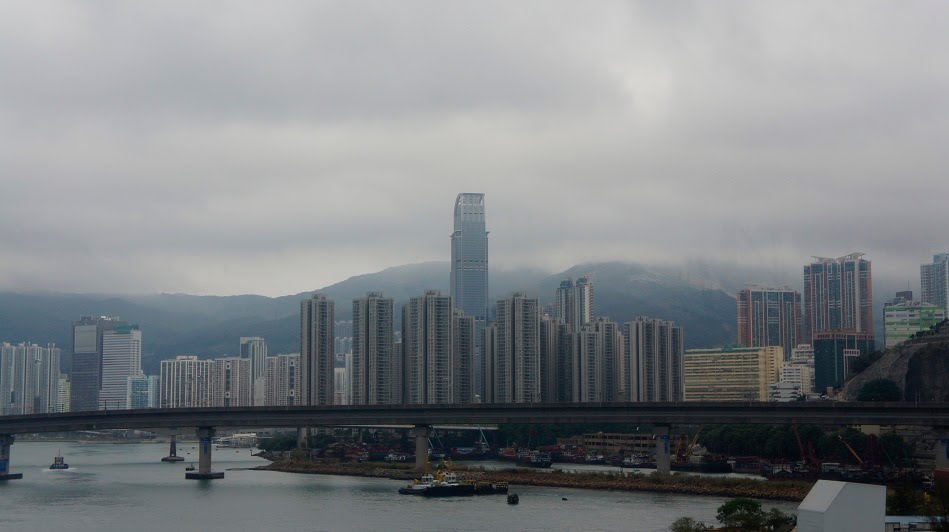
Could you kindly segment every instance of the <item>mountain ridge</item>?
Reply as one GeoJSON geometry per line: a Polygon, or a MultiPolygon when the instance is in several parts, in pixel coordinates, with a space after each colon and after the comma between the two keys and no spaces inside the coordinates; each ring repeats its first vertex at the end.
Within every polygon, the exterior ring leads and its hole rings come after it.
{"type": "MultiPolygon", "coordinates": [[[[158,360],[182,353],[208,357],[237,353],[240,336],[264,336],[272,353],[298,351],[297,315],[300,301],[319,291],[336,301],[336,319],[350,319],[351,300],[369,291],[381,291],[395,300],[397,315],[404,302],[428,289],[449,290],[449,263],[445,260],[389,267],[378,272],[357,275],[322,288],[275,297],[250,294],[227,296],[202,296],[185,294],[117,295],[0,292],[0,341],[19,342],[56,343],[66,351],[70,349],[70,322],[82,315],[114,315],[139,324],[143,330],[143,364],[148,372],[157,372],[158,360]]],[[[736,309],[734,293],[707,286],[715,284],[714,272],[703,272],[699,281],[687,271],[620,261],[580,263],[557,274],[530,268],[491,271],[488,299],[492,302],[515,291],[523,291],[543,304],[552,302],[557,288],[564,277],[591,273],[594,284],[594,315],[607,317],[621,323],[642,315],[674,321],[685,327],[686,347],[708,347],[734,343],[736,338],[736,309]]],[[[735,288],[726,281],[719,284],[729,289],[735,288]]]]}

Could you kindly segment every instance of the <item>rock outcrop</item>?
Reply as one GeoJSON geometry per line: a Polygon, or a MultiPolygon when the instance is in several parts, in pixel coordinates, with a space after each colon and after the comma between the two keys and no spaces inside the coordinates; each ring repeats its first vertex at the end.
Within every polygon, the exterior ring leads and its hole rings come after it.
{"type": "Polygon", "coordinates": [[[844,399],[855,400],[862,386],[871,380],[879,378],[889,379],[897,383],[903,391],[905,401],[949,402],[949,323],[944,321],[933,329],[885,351],[880,359],[876,361],[865,370],[848,381],[841,393],[844,399]]]}

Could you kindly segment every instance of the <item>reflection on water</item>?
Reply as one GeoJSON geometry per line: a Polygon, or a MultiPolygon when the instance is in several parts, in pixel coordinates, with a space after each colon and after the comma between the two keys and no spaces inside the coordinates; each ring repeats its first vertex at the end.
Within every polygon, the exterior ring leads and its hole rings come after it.
{"type": "MultiPolygon", "coordinates": [[[[515,486],[521,504],[511,507],[503,497],[429,499],[399,496],[396,490],[405,482],[382,479],[288,474],[247,470],[229,470],[223,480],[191,481],[184,478],[184,468],[198,457],[188,457],[191,444],[179,445],[179,455],[187,457],[184,462],[162,463],[159,459],[168,453],[168,444],[113,445],[109,444],[38,443],[18,441],[12,448],[12,471],[24,473],[24,479],[0,484],[0,530],[133,530],[137,532],[179,530],[309,530],[374,529],[405,530],[484,529],[665,530],[676,517],[691,516],[710,524],[723,498],[632,492],[594,491],[515,486]],[[47,468],[60,448],[71,470],[50,472],[47,468]]],[[[252,467],[265,462],[245,451],[216,450],[213,454],[215,470],[252,467]]],[[[485,463],[485,467],[512,467],[509,462],[485,463]]],[[[580,469],[603,467],[618,472],[619,467],[575,465],[580,469]]],[[[764,503],[790,510],[795,505],[764,503]]]]}

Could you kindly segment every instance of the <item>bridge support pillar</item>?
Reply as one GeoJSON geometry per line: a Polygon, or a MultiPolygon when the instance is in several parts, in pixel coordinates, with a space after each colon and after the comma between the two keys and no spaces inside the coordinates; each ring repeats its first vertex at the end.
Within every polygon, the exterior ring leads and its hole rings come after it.
{"type": "Polygon", "coordinates": [[[301,428],[303,427],[297,429],[297,449],[304,449],[308,448],[309,438],[309,428],[301,428]]]}
{"type": "Polygon", "coordinates": [[[937,428],[935,431],[935,445],[934,450],[935,454],[934,465],[934,469],[939,470],[944,470],[949,471],[949,428],[937,428]]]}
{"type": "Polygon", "coordinates": [[[421,472],[426,472],[428,463],[428,448],[429,442],[428,438],[433,434],[433,430],[431,426],[427,425],[417,425],[409,432],[415,439],[415,457],[416,469],[421,472]]]}
{"type": "Polygon", "coordinates": [[[10,454],[12,445],[15,439],[14,434],[0,434],[0,481],[22,479],[22,473],[10,473],[9,469],[10,465],[10,454]]]}
{"type": "Polygon", "coordinates": [[[199,463],[197,471],[186,472],[186,479],[204,480],[219,479],[224,478],[224,472],[214,472],[211,470],[212,444],[212,439],[217,431],[212,427],[197,427],[196,434],[199,440],[199,463]]]}
{"type": "Polygon", "coordinates": [[[176,435],[173,433],[170,437],[169,455],[161,459],[162,462],[181,462],[185,458],[177,456],[177,446],[176,435]]]}
{"type": "Polygon", "coordinates": [[[669,439],[670,427],[667,425],[655,425],[654,432],[656,443],[656,459],[657,473],[667,475],[671,473],[670,456],[669,439]]]}

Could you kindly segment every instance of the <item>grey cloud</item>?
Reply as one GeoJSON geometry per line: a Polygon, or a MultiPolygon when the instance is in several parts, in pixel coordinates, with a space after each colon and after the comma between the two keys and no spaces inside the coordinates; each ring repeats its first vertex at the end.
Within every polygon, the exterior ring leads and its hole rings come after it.
{"type": "Polygon", "coordinates": [[[502,266],[532,265],[554,270],[589,260],[621,259],[668,263],[694,259],[759,265],[795,276],[810,255],[867,251],[878,275],[913,279],[929,254],[949,248],[945,211],[947,158],[943,144],[949,130],[948,8],[941,3],[598,2],[594,4],[543,2],[365,2],[312,3],[157,3],[6,3],[0,6],[0,250],[0,289],[228,293],[291,293],[395,264],[446,258],[453,197],[460,191],[486,192],[493,263],[502,266]]]}

